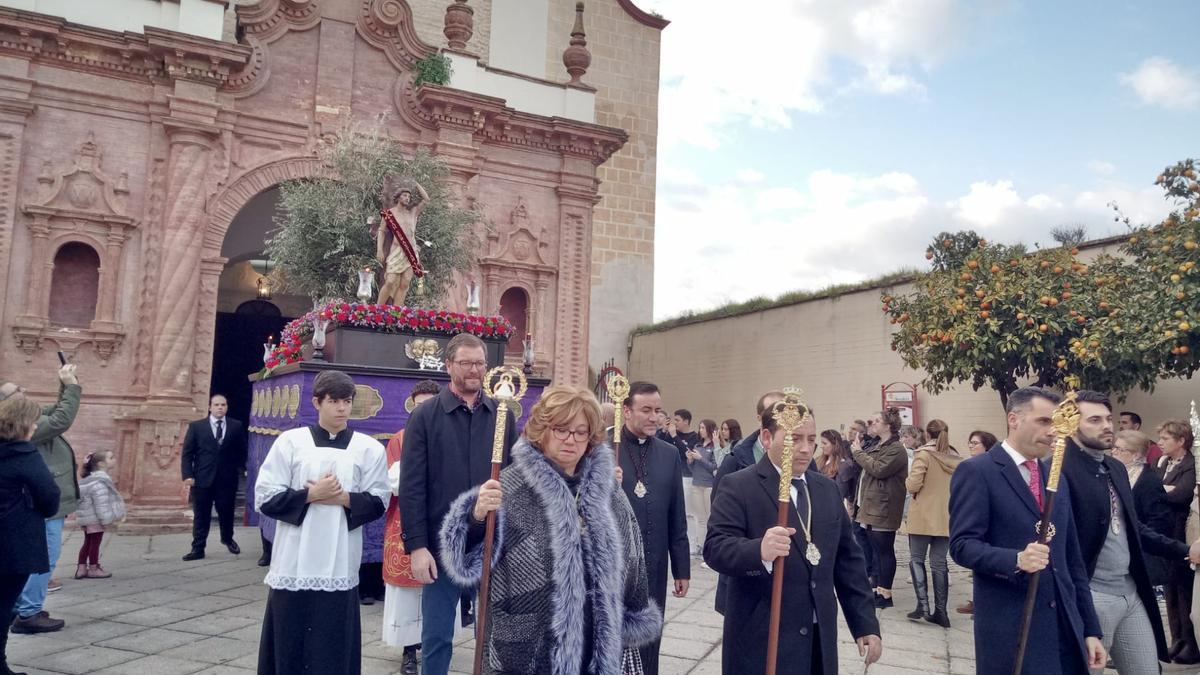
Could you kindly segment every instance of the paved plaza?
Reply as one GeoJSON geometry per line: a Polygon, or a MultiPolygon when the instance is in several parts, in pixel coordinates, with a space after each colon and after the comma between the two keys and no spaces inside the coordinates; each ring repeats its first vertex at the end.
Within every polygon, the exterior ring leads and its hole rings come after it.
{"type": "MultiPolygon", "coordinates": [[[[105,536],[101,561],[114,576],[108,580],[73,580],[74,560],[82,537],[78,530],[68,530],[57,574],[65,588],[49,596],[47,611],[68,623],[61,632],[39,635],[10,635],[9,658],[14,668],[35,673],[73,674],[94,673],[142,675],[242,675],[254,671],[267,589],[262,583],[265,570],[254,565],[259,552],[257,530],[240,527],[236,537],[243,547],[241,556],[230,555],[212,538],[206,559],[188,564],[179,559],[189,549],[190,535],[138,536],[105,536]]],[[[929,624],[908,622],[903,615],[914,606],[910,584],[897,580],[896,607],[881,612],[884,647],[883,659],[868,670],[873,675],[931,673],[974,674],[972,621],[954,613],[949,631],[929,624]]],[[[712,609],[717,575],[695,563],[690,597],[668,600],[661,673],[668,674],[719,674],[722,618],[712,609]]],[[[383,645],[379,638],[382,603],[363,608],[363,672],[370,675],[398,673],[401,652],[383,645]]],[[[864,671],[844,624],[839,627],[841,673],[857,675],[864,671]]],[[[455,673],[470,673],[473,640],[466,634],[457,645],[452,668],[455,673]]],[[[951,607],[965,601],[970,579],[964,570],[952,568],[951,607]]],[[[903,536],[897,542],[902,571],[908,568],[903,536]]]]}

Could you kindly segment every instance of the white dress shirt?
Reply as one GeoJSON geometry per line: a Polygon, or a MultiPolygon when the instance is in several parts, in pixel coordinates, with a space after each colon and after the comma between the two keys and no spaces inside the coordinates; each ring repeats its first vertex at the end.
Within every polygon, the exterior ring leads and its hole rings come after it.
{"type": "Polygon", "coordinates": [[[1023,463],[1029,460],[1016,450],[1005,440],[1002,443],[1002,447],[1017,466],[1020,472],[1024,482],[1028,485],[1030,483],[1031,473],[1030,469],[1023,463]]]}
{"type": "Polygon", "coordinates": [[[220,440],[223,444],[223,442],[228,433],[228,422],[226,418],[216,418],[215,416],[209,415],[210,429],[213,434],[214,439],[217,438],[217,422],[220,421],[222,425],[222,432],[220,440]]]}

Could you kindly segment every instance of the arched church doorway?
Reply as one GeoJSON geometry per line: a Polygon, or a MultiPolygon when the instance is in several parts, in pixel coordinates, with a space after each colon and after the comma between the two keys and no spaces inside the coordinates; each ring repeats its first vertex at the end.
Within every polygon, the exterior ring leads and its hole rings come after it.
{"type": "Polygon", "coordinates": [[[282,328],[295,317],[306,313],[312,303],[306,297],[282,294],[269,286],[270,265],[264,253],[265,243],[274,225],[280,194],[277,186],[262,191],[247,202],[233,219],[222,245],[221,256],[228,260],[219,280],[213,351],[213,363],[210,392],[224,394],[229,400],[229,416],[248,423],[252,393],[248,377],[263,368],[264,342],[271,336],[277,341],[282,328]]]}

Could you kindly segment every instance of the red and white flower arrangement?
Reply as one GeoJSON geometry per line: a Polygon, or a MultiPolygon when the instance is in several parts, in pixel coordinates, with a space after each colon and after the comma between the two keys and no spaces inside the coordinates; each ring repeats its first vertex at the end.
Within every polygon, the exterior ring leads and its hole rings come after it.
{"type": "Polygon", "coordinates": [[[438,333],[451,336],[465,332],[483,338],[510,338],[515,331],[514,326],[503,316],[481,316],[441,310],[420,309],[403,306],[334,301],[321,308],[313,310],[289,323],[281,332],[279,341],[264,365],[267,372],[281,365],[303,361],[302,347],[307,338],[314,333],[314,320],[322,318],[330,321],[327,331],[338,326],[349,326],[389,333],[438,333]]]}

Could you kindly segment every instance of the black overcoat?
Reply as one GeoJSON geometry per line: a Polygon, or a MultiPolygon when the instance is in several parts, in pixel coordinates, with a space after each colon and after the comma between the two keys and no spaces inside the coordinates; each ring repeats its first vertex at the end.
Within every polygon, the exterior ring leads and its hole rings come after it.
{"type": "MultiPolygon", "coordinates": [[[[819,628],[823,673],[838,673],[837,623],[839,602],[852,638],[881,634],[863,558],[836,483],[814,470],[805,474],[812,503],[811,532],[821,556],[818,566],[810,565],[803,554],[807,544],[796,510],[791,508],[789,525],[797,529],[785,567],[777,673],[795,675],[810,673],[814,616],[819,628]]],[[[766,455],[756,466],[727,475],[713,504],[704,549],[705,563],[728,578],[728,592],[723,631],[722,671],[727,674],[764,673],[773,577],[759,557],[762,534],[778,523],[779,473],[766,455]]]]}

